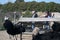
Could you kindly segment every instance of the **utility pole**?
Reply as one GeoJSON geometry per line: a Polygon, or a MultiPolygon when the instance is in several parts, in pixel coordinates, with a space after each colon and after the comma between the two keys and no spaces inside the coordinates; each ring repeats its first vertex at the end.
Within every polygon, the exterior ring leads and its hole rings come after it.
{"type": "Polygon", "coordinates": [[[16,21],[15,19],[16,17],[15,13],[16,15],[16,10],[14,13],[14,25],[16,21]]]}

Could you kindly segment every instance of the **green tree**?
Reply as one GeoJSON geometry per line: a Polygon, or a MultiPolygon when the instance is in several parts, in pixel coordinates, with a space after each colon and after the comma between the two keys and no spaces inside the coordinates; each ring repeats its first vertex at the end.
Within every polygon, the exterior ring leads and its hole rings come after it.
{"type": "Polygon", "coordinates": [[[13,11],[24,11],[29,10],[30,11],[35,10],[40,11],[44,12],[42,11],[48,11],[48,10],[52,12],[56,12],[54,11],[60,12],[60,4],[52,2],[48,3],[42,2],[38,2],[32,1],[34,2],[23,2],[11,3],[10,2],[6,4],[2,5],[0,5],[0,9],[1,9],[6,12],[13,11]]]}
{"type": "Polygon", "coordinates": [[[24,2],[24,0],[16,0],[16,3],[20,2],[24,2]]]}
{"type": "Polygon", "coordinates": [[[31,12],[27,10],[25,13],[24,15],[23,13],[23,17],[32,17],[32,13],[31,12]]]}
{"type": "Polygon", "coordinates": [[[2,4],[0,4],[0,9],[2,9],[2,4]]]}

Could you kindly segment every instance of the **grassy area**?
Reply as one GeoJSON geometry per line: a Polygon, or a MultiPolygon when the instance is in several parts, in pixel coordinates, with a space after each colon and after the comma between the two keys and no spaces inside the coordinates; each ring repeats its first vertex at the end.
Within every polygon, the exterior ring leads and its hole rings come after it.
{"type": "Polygon", "coordinates": [[[4,30],[6,29],[2,26],[0,26],[0,31],[4,30]]]}
{"type": "Polygon", "coordinates": [[[3,26],[3,22],[1,18],[0,20],[0,31],[2,30],[6,30],[5,29],[3,26]]]}

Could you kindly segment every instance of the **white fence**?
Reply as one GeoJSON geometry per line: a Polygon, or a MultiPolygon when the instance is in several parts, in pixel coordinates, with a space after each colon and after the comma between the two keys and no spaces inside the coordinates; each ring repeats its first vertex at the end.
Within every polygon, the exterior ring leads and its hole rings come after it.
{"type": "Polygon", "coordinates": [[[60,21],[60,18],[21,18],[16,22],[35,22],[46,21],[60,21]]]}

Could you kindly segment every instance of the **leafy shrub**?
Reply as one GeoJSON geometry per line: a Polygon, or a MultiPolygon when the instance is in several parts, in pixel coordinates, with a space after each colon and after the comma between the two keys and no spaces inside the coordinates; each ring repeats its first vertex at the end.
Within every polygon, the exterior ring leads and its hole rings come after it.
{"type": "Polygon", "coordinates": [[[32,13],[31,12],[27,10],[23,15],[23,17],[32,17],[32,13]]]}

